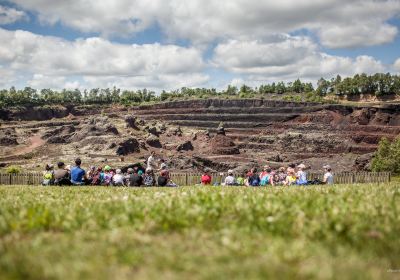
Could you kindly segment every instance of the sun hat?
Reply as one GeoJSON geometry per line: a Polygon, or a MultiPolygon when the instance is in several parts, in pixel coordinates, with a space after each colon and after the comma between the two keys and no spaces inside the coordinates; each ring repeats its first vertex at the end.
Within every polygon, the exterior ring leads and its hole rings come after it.
{"type": "Polygon", "coordinates": [[[140,170],[138,171],[138,175],[142,175],[144,173],[142,172],[144,171],[140,170]]]}
{"type": "Polygon", "coordinates": [[[121,174],[122,173],[121,169],[117,169],[116,172],[116,174],[121,174]]]}
{"type": "Polygon", "coordinates": [[[323,168],[326,169],[331,169],[331,166],[329,165],[324,165],[323,168]]]}
{"type": "Polygon", "coordinates": [[[146,170],[146,173],[148,173],[152,171],[152,169],[153,168],[150,167],[146,168],[145,172],[146,170]]]}
{"type": "Polygon", "coordinates": [[[303,163],[300,164],[296,167],[303,169],[307,168],[306,167],[303,163]]]}
{"type": "Polygon", "coordinates": [[[228,170],[228,174],[230,175],[233,174],[233,170],[229,169],[231,170],[228,170]]]}
{"type": "Polygon", "coordinates": [[[134,169],[133,171],[133,168],[128,168],[127,172],[129,173],[133,173],[134,169]]]}
{"type": "Polygon", "coordinates": [[[104,168],[105,171],[110,171],[111,169],[112,168],[108,165],[107,164],[104,168]]]}

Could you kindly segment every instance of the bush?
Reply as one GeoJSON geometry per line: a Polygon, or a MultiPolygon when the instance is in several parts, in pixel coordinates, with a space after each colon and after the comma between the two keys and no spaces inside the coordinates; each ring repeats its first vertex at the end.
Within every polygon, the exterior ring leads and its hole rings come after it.
{"type": "Polygon", "coordinates": [[[6,171],[9,174],[19,174],[21,171],[20,167],[16,166],[9,166],[6,171]]]}
{"type": "Polygon", "coordinates": [[[384,171],[392,172],[396,174],[400,174],[400,137],[396,138],[391,144],[388,139],[384,137],[379,143],[378,149],[371,163],[372,170],[377,172],[384,171]]]}

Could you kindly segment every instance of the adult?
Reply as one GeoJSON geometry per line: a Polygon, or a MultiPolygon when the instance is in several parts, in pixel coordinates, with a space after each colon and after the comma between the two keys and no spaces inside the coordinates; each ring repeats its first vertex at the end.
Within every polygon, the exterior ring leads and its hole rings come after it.
{"type": "Polygon", "coordinates": [[[125,183],[125,179],[122,173],[121,169],[116,169],[116,173],[114,174],[112,178],[112,182],[113,186],[126,186],[125,183]]]}
{"type": "Polygon", "coordinates": [[[57,165],[58,169],[54,171],[54,182],[55,184],[60,186],[65,185],[71,185],[70,176],[69,172],[65,167],[65,166],[64,162],[58,162],[57,165]]]}
{"type": "Polygon", "coordinates": [[[157,170],[157,165],[155,157],[155,153],[156,152],[152,151],[150,156],[148,157],[147,162],[147,168],[151,168],[153,170],[157,170]]]}
{"type": "Polygon", "coordinates": [[[81,168],[81,159],[79,158],[78,157],[75,161],[75,166],[71,168],[71,183],[74,185],[84,185],[85,183],[86,178],[86,174],[85,170],[81,168]]]}
{"type": "Polygon", "coordinates": [[[211,185],[212,178],[210,174],[209,173],[208,169],[206,169],[201,177],[201,184],[204,185],[211,185]]]}
{"type": "Polygon", "coordinates": [[[128,182],[130,187],[141,187],[139,186],[143,185],[143,177],[140,175],[139,174],[137,169],[133,169],[131,168],[129,169],[128,170],[129,178],[128,182]]]}
{"type": "Polygon", "coordinates": [[[232,186],[236,185],[236,181],[233,173],[233,170],[228,170],[228,176],[225,178],[224,183],[225,186],[232,186]]]}
{"type": "Polygon", "coordinates": [[[54,166],[51,164],[46,164],[45,169],[45,171],[43,173],[43,178],[42,185],[45,186],[53,185],[54,183],[54,166]]]}
{"type": "Polygon", "coordinates": [[[324,175],[322,183],[324,184],[328,184],[329,185],[334,184],[334,180],[333,175],[331,172],[331,167],[329,165],[325,165],[324,167],[323,165],[324,171],[324,175]]]}
{"type": "Polygon", "coordinates": [[[307,180],[307,176],[305,171],[306,167],[304,164],[300,164],[297,166],[298,170],[296,174],[296,184],[299,185],[306,185],[308,181],[307,180]]]}
{"type": "Polygon", "coordinates": [[[166,163],[164,159],[160,159],[160,170],[167,169],[168,169],[167,163],[166,163]]]}

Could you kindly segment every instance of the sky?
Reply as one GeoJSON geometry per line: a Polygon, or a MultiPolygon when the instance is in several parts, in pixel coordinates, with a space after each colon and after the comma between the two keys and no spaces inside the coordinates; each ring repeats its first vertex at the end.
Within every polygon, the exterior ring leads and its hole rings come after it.
{"type": "Polygon", "coordinates": [[[301,80],[314,83],[321,77],[329,79],[339,74],[345,77],[360,73],[390,72],[394,74],[400,74],[400,0],[224,0],[57,0],[0,0],[0,88],[23,87],[62,89],[106,88],[115,86],[124,89],[137,89],[148,88],[156,91],[177,89],[183,87],[202,87],[222,89],[230,85],[240,86],[244,84],[255,86],[271,82],[301,80]]]}

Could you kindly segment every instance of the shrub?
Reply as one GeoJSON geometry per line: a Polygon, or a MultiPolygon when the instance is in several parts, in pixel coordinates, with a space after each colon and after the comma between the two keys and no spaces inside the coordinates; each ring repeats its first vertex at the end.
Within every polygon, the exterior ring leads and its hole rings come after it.
{"type": "Polygon", "coordinates": [[[9,166],[6,171],[9,174],[19,174],[21,171],[20,167],[16,166],[9,166]]]}

